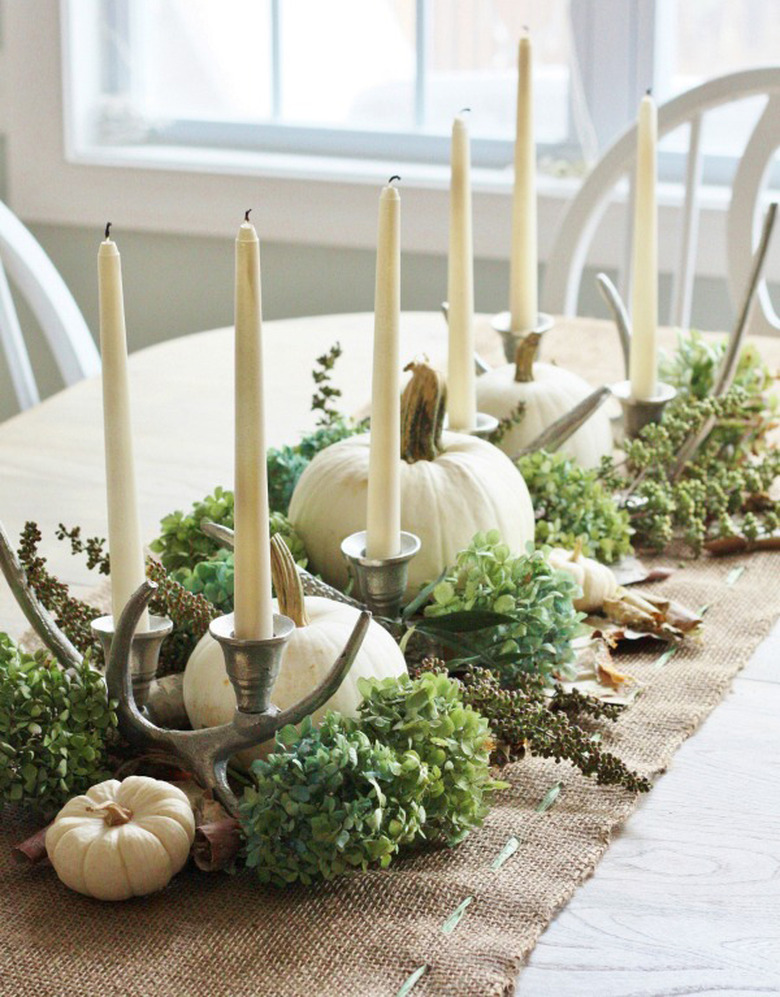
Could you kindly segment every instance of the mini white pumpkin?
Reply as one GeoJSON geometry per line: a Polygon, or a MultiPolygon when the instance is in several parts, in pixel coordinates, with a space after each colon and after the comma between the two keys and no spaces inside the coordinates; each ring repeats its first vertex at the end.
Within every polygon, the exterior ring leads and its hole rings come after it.
{"type": "Polygon", "coordinates": [[[596,612],[603,609],[605,599],[613,599],[619,587],[613,572],[609,567],[591,558],[582,555],[580,546],[578,544],[574,551],[557,548],[551,549],[548,555],[548,561],[554,568],[568,572],[583,592],[582,596],[574,601],[575,609],[585,612],[596,612]]]}
{"type": "MultiPolygon", "coordinates": [[[[530,444],[546,429],[588,396],[594,389],[575,373],[555,365],[533,362],[538,351],[539,333],[530,333],[518,345],[515,364],[504,365],[487,372],[477,378],[477,403],[479,410],[501,419],[509,417],[522,402],[524,408],[521,420],[510,428],[498,445],[512,458],[530,444]]],[[[612,454],[613,438],[609,416],[602,406],[596,410],[579,429],[560,446],[560,452],[576,459],[584,468],[598,467],[602,456],[612,454]]]]}
{"type": "MultiPolygon", "coordinates": [[[[417,593],[421,585],[437,578],[478,532],[497,529],[512,553],[521,554],[534,536],[534,513],[527,487],[511,460],[496,447],[476,437],[441,431],[444,411],[444,389],[441,377],[426,364],[413,364],[413,376],[402,396],[401,528],[419,536],[422,550],[410,561],[407,597],[417,593]]],[[[370,435],[360,435],[338,442],[319,453],[306,469],[295,487],[288,514],[306,547],[311,569],[340,590],[347,584],[347,569],[339,547],[346,536],[366,528],[370,435]]]]}
{"type": "MultiPolygon", "coordinates": [[[[285,648],[279,675],[272,691],[271,700],[280,710],[292,706],[315,688],[328,672],[343,649],[360,613],[352,606],[322,597],[304,597],[296,565],[283,539],[277,535],[271,539],[273,582],[278,597],[273,609],[292,619],[296,626],[285,648]]],[[[232,720],[236,707],[235,693],[226,673],[221,647],[206,633],[189,658],[184,675],[183,694],[186,711],[194,729],[215,726],[232,720]]],[[[407,671],[403,654],[392,636],[372,620],[355,660],[336,693],[312,715],[316,723],[329,708],[347,716],[354,716],[362,699],[356,684],[361,677],[395,677],[407,671]]],[[[241,752],[236,758],[240,763],[246,765],[267,752],[273,742],[241,752]]]]}
{"type": "Polygon", "coordinates": [[[117,901],[162,890],[187,861],[195,832],[195,824],[191,806],[182,790],[164,781],[142,776],[131,776],[122,781],[111,779],[91,787],[86,794],[75,797],[66,803],[46,832],[45,844],[48,856],[60,880],[74,891],[102,900],[117,901]]]}

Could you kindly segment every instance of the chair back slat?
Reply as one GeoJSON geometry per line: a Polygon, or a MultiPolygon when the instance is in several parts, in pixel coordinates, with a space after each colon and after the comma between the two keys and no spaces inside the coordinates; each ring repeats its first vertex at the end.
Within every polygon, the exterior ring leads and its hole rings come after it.
{"type": "MultiPolygon", "coordinates": [[[[75,300],[51,261],[34,237],[6,205],[0,203],[0,259],[3,263],[5,283],[10,281],[27,302],[49,346],[58,369],[67,386],[100,371],[100,359],[98,350],[75,300]]],[[[19,357],[23,348],[28,368],[29,358],[16,317],[15,331],[2,339],[4,347],[13,340],[15,357],[19,357]]],[[[22,367],[18,359],[13,362],[20,380],[13,380],[20,409],[33,404],[28,390],[21,391],[22,367]]],[[[10,313],[14,305],[9,292],[6,304],[10,313]]]]}
{"type": "Polygon", "coordinates": [[[20,409],[24,410],[38,403],[40,399],[27,348],[22,334],[5,269],[0,260],[0,341],[6,360],[12,385],[14,389],[20,409]]]}
{"type": "Polygon", "coordinates": [[[699,196],[702,176],[702,147],[701,143],[702,123],[702,114],[696,114],[691,120],[689,126],[689,145],[686,163],[685,190],[681,221],[680,252],[677,271],[673,276],[673,290],[671,298],[669,321],[670,325],[688,329],[690,320],[698,238],[699,210],[700,206],[699,196]]]}
{"type": "MultiPolygon", "coordinates": [[[[748,143],[737,170],[728,217],[728,275],[732,301],[740,301],[760,229],[762,200],[772,156],[780,144],[780,66],[771,66],[731,73],[708,81],[658,107],[658,138],[686,124],[690,127],[678,270],[673,288],[671,322],[687,327],[690,321],[697,252],[702,166],[701,140],[704,115],[713,108],[761,95],[769,98],[767,106],[748,143]]],[[[620,136],[590,173],[563,218],[546,264],[541,299],[543,311],[576,315],[580,284],[592,239],[611,192],[622,177],[633,172],[637,130],[634,124],[620,136]]],[[[758,299],[760,306],[754,309],[750,330],[780,333],[780,319],[773,309],[765,282],[759,288],[758,299]]],[[[617,284],[625,301],[630,296],[630,277],[617,284]]],[[[628,206],[627,223],[634,217],[628,206]]],[[[627,271],[625,260],[620,275],[627,271]]]]}

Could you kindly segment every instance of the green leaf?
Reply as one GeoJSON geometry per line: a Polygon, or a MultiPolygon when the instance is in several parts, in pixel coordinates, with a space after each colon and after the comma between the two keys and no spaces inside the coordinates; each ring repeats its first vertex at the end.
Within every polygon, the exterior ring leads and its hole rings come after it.
{"type": "Polygon", "coordinates": [[[556,802],[562,790],[563,783],[559,781],[550,788],[535,808],[536,813],[543,813],[550,809],[556,802]]]}
{"type": "Polygon", "coordinates": [[[497,871],[515,854],[519,847],[519,841],[517,837],[511,836],[491,864],[491,870],[497,871]]]}
{"type": "Polygon", "coordinates": [[[417,968],[406,980],[398,991],[395,997],[407,997],[429,968],[429,964],[426,963],[417,968]]]}
{"type": "Polygon", "coordinates": [[[463,900],[447,918],[442,925],[442,932],[445,934],[451,934],[459,924],[467,909],[475,899],[472,895],[463,900]]]}
{"type": "Polygon", "coordinates": [[[446,570],[440,574],[438,578],[424,586],[417,595],[404,609],[401,615],[402,620],[405,622],[416,614],[422,606],[426,604],[430,599],[435,589],[445,576],[446,570]]]}

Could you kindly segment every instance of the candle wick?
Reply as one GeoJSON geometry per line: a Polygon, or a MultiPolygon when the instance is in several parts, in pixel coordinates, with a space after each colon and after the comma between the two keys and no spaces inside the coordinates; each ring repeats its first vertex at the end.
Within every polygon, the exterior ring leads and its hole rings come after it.
{"type": "Polygon", "coordinates": [[[528,35],[530,34],[530,29],[528,25],[527,24],[522,26],[522,29],[525,34],[528,35]]]}
{"type": "Polygon", "coordinates": [[[652,96],[652,87],[648,87],[646,91],[646,95],[648,96],[652,96]]]}
{"type": "Polygon", "coordinates": [[[392,184],[396,180],[400,181],[402,178],[398,175],[394,175],[390,177],[388,181],[388,185],[392,184]]]}
{"type": "Polygon", "coordinates": [[[251,208],[247,210],[246,209],[245,214],[244,220],[247,224],[250,221],[249,216],[251,212],[251,208]]]}
{"type": "Polygon", "coordinates": [[[109,222],[106,224],[105,231],[105,239],[108,240],[109,238],[110,229],[113,223],[109,222]]]}
{"type": "Polygon", "coordinates": [[[459,114],[467,113],[471,113],[471,108],[469,107],[463,107],[459,112],[459,114]]]}

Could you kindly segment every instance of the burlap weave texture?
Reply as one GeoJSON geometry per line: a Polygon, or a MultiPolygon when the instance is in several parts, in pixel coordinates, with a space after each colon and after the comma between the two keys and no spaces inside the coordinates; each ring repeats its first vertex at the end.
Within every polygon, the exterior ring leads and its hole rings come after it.
{"type": "MultiPolygon", "coordinates": [[[[185,871],[162,894],[117,905],[100,904],[66,890],[50,868],[25,869],[12,863],[9,847],[34,827],[10,809],[4,813],[0,866],[3,888],[0,898],[0,992],[5,997],[344,997],[393,997],[411,972],[424,963],[431,967],[411,993],[416,997],[495,997],[513,992],[516,976],[541,931],[597,864],[613,833],[635,808],[636,800],[623,790],[597,786],[566,765],[531,758],[503,770],[512,788],[501,795],[485,826],[456,849],[435,851],[398,861],[390,870],[359,875],[311,890],[295,888],[282,892],[259,887],[248,873],[232,877],[185,871]],[[558,778],[565,788],[556,805],[544,814],[534,813],[535,805],[558,778]],[[466,897],[474,898],[452,934],[441,932],[445,919],[466,897]],[[490,866],[511,835],[520,841],[518,851],[496,872],[490,866]]],[[[605,745],[644,773],[662,772],[680,743],[690,735],[727,691],[731,678],[743,666],[780,612],[777,555],[757,555],[689,563],[662,585],[663,592],[696,609],[708,605],[704,643],[688,645],[658,669],[659,648],[621,663],[647,685],[643,694],[615,725],[603,725],[605,745]],[[733,588],[724,584],[730,570],[742,563],[748,567],[733,588]]]]}

